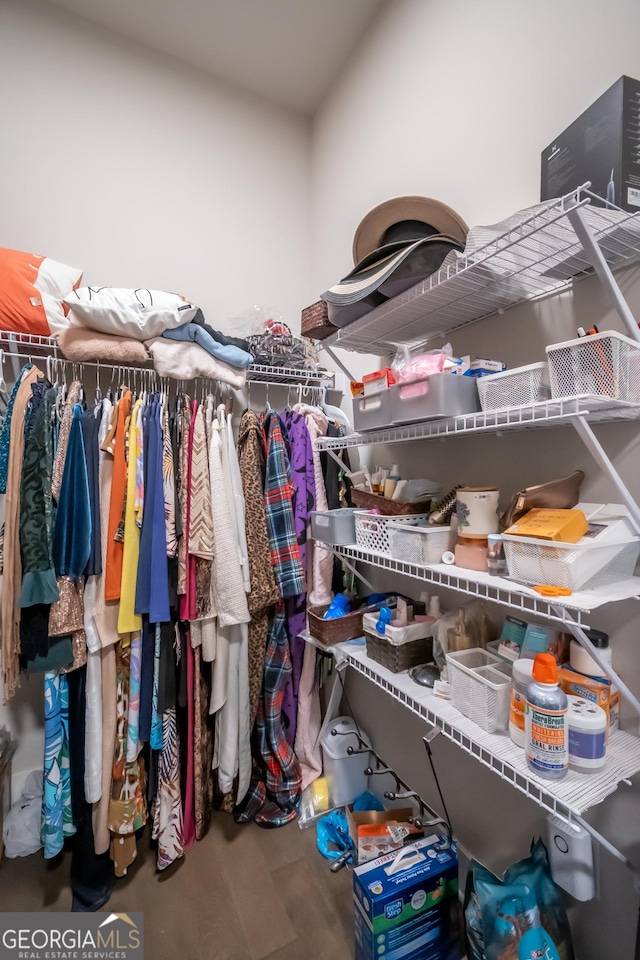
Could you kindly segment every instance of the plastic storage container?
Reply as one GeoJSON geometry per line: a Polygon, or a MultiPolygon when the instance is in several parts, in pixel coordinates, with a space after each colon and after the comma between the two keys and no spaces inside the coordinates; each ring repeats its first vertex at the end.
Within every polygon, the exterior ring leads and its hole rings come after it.
{"type": "Polygon", "coordinates": [[[413,382],[397,384],[389,388],[391,403],[391,416],[394,425],[439,418],[447,418],[480,411],[477,382],[476,378],[456,375],[449,373],[436,373],[424,379],[413,382]]]}
{"type": "MultiPolygon", "coordinates": [[[[368,778],[364,772],[370,762],[368,753],[348,755],[348,747],[358,749],[359,745],[355,721],[349,717],[338,717],[328,725],[321,739],[324,773],[327,783],[331,805],[338,806],[351,803],[368,788],[368,778]]],[[[361,728],[360,736],[369,746],[371,741],[361,728]]]]}
{"type": "Polygon", "coordinates": [[[411,525],[419,523],[426,523],[429,515],[425,513],[412,515],[384,516],[372,514],[365,510],[355,510],[355,529],[357,545],[371,551],[386,554],[390,553],[389,531],[396,525],[411,525]]]}
{"type": "Polygon", "coordinates": [[[460,712],[490,733],[494,733],[506,731],[509,718],[512,666],[481,648],[472,648],[446,654],[452,703],[460,712]]]}
{"type": "Polygon", "coordinates": [[[548,365],[545,361],[511,369],[503,372],[482,377],[477,381],[480,404],[483,411],[490,411],[526,405],[551,399],[551,392],[548,365]]]}
{"type": "Polygon", "coordinates": [[[515,744],[523,748],[526,746],[525,721],[525,713],[527,690],[532,678],[533,664],[533,659],[527,657],[514,661],[512,669],[512,680],[510,700],[510,708],[508,728],[510,737],[515,744]]]}
{"type": "Polygon", "coordinates": [[[390,554],[395,559],[420,565],[440,563],[444,553],[452,549],[455,542],[455,535],[451,526],[442,527],[434,526],[412,526],[400,524],[389,529],[390,554]]]}
{"type": "Polygon", "coordinates": [[[395,627],[388,624],[383,635],[379,634],[375,628],[378,618],[377,612],[364,615],[363,622],[368,656],[394,673],[401,672],[419,664],[431,662],[433,658],[433,621],[411,623],[403,627],[395,627]]]}
{"type": "Polygon", "coordinates": [[[546,348],[550,377],[550,384],[553,397],[582,396],[604,398],[631,403],[640,403],[640,343],[614,331],[608,331],[568,341],[550,345],[546,348]]]}
{"type": "Polygon", "coordinates": [[[354,429],[357,433],[380,429],[391,426],[391,389],[385,389],[379,393],[353,398],[353,417],[354,429]]]}
{"type": "Polygon", "coordinates": [[[355,508],[340,508],[332,510],[311,512],[311,530],[313,538],[328,544],[337,545],[344,545],[356,543],[355,532],[355,508]]]}
{"type": "Polygon", "coordinates": [[[633,575],[640,550],[640,537],[631,537],[624,542],[584,543],[571,544],[503,534],[503,541],[508,569],[509,577],[526,584],[543,584],[567,588],[573,591],[607,585],[629,578],[633,575]]]}

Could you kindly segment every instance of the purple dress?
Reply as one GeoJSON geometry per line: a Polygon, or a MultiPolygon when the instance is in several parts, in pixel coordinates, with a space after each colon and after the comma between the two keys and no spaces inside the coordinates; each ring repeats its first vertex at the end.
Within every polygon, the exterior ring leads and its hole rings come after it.
{"type": "MultiPolygon", "coordinates": [[[[311,512],[315,509],[316,495],[312,444],[306,425],[304,415],[288,410],[280,416],[286,431],[285,441],[289,454],[292,481],[294,489],[293,503],[295,530],[303,568],[307,574],[307,556],[306,545],[311,512]]],[[[296,731],[298,690],[304,654],[305,642],[300,635],[306,626],[306,593],[285,598],[286,627],[289,640],[292,668],[285,687],[283,703],[283,724],[287,742],[293,747],[296,731]]]]}

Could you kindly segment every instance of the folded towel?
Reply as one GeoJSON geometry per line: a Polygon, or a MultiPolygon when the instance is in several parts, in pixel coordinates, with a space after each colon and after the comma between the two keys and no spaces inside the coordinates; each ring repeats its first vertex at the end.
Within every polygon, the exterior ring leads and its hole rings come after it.
{"type": "Polygon", "coordinates": [[[128,338],[101,333],[79,327],[69,327],[59,331],[56,336],[60,349],[66,358],[75,362],[96,361],[110,361],[123,364],[132,363],[145,363],[149,358],[146,348],[142,342],[128,338]]]}
{"type": "Polygon", "coordinates": [[[253,358],[251,354],[231,344],[224,344],[211,333],[209,328],[190,322],[180,327],[164,331],[162,335],[164,338],[176,341],[197,343],[213,357],[232,366],[244,369],[252,362],[253,358]]]}
{"type": "Polygon", "coordinates": [[[152,357],[154,368],[160,376],[166,376],[178,380],[189,380],[200,377],[221,381],[236,389],[242,388],[246,381],[246,371],[233,368],[212,356],[194,342],[173,342],[162,337],[157,337],[144,342],[152,357]]]}

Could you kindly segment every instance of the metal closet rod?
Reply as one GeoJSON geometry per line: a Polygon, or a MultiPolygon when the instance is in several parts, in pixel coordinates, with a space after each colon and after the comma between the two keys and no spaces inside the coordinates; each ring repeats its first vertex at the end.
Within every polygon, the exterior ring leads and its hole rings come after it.
{"type": "Polygon", "coordinates": [[[167,389],[173,382],[178,390],[181,384],[204,384],[216,389],[222,386],[226,387],[229,391],[247,389],[257,386],[264,386],[268,394],[269,387],[280,388],[288,391],[297,390],[306,392],[311,391],[311,400],[317,403],[320,401],[324,388],[315,384],[275,381],[270,381],[262,379],[252,380],[249,377],[241,388],[234,387],[224,381],[201,377],[197,377],[190,380],[179,380],[159,375],[151,365],[125,365],[111,362],[91,361],[78,361],[59,356],[55,347],[53,354],[39,355],[34,353],[6,350],[0,344],[0,364],[5,357],[41,365],[46,364],[48,375],[52,364],[59,369],[60,365],[71,367],[74,378],[81,379],[84,367],[95,369],[97,378],[101,372],[113,373],[111,383],[128,374],[135,380],[150,377],[152,381],[165,385],[167,389]]]}

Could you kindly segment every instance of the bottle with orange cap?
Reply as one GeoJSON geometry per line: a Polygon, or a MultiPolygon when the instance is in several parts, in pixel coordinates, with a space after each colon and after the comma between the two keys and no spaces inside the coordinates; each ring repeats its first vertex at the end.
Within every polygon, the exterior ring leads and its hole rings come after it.
{"type": "Polygon", "coordinates": [[[525,713],[526,756],[529,767],[540,776],[551,779],[561,779],[567,774],[569,761],[568,746],[567,718],[568,702],[566,694],[559,688],[557,664],[552,654],[540,653],[535,656],[531,682],[528,686],[525,713]]]}

